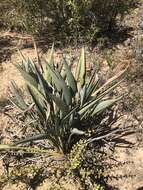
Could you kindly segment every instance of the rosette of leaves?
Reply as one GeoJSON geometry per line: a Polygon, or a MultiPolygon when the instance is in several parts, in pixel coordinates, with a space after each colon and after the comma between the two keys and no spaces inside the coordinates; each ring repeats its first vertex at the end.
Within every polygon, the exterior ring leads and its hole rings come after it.
{"type": "MultiPolygon", "coordinates": [[[[94,126],[95,128],[95,123],[91,122],[93,119],[120,100],[121,100],[122,96],[112,97],[108,95],[119,85],[121,81],[122,75],[124,71],[119,72],[117,75],[112,77],[104,84],[100,85],[100,79],[97,77],[96,70],[92,72],[90,79],[86,74],[86,59],[85,50],[86,49],[82,48],[80,57],[76,69],[75,73],[73,73],[72,65],[67,58],[63,55],[61,62],[57,67],[54,63],[54,47],[52,47],[50,55],[48,60],[43,59],[36,62],[32,61],[32,59],[28,57],[26,58],[21,54],[23,59],[22,64],[16,65],[17,68],[25,80],[28,92],[32,99],[32,103],[28,104],[24,99],[19,92],[16,84],[12,81],[12,88],[14,97],[10,100],[21,110],[34,120],[38,116],[38,122],[32,123],[31,126],[35,132],[31,137],[28,137],[15,142],[11,147],[16,148],[20,144],[26,143],[34,141],[46,139],[61,153],[65,154],[69,153],[73,145],[82,138],[87,138],[87,142],[89,143],[94,141],[94,138],[89,136],[88,130],[94,126]]],[[[100,131],[101,136],[103,131],[100,131]]],[[[5,147],[8,149],[9,147],[5,147]]]]}

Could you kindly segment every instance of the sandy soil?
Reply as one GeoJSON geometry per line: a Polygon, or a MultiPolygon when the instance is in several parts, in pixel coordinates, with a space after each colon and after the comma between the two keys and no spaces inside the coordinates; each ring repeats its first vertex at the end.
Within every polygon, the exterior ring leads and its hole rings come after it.
{"type": "MultiPolygon", "coordinates": [[[[132,28],[128,33],[128,37],[122,42],[117,43],[109,50],[104,54],[100,52],[95,48],[92,53],[93,58],[97,57],[99,60],[102,72],[102,74],[110,75],[113,71],[109,65],[107,58],[111,55],[113,67],[124,65],[130,63],[129,76],[123,84],[121,89],[129,93],[128,99],[124,104],[125,109],[122,110],[124,116],[122,122],[123,124],[128,122],[127,126],[128,125],[135,126],[142,130],[143,128],[143,72],[142,68],[143,64],[137,65],[136,61],[134,57],[134,52],[136,41],[138,37],[143,35],[143,33],[138,26],[142,18],[143,6],[135,9],[133,13],[127,17],[124,24],[132,28]],[[132,79],[133,75],[135,77],[132,79]]],[[[117,167],[115,171],[113,170],[111,173],[112,178],[109,180],[109,184],[116,187],[112,189],[125,190],[143,190],[143,133],[137,133],[127,138],[131,141],[135,143],[135,145],[132,149],[126,148],[117,148],[115,155],[116,159],[120,161],[126,162],[126,164],[121,167],[117,167]]],[[[0,129],[1,133],[8,126],[12,125],[12,123],[8,117],[2,111],[7,104],[8,99],[9,95],[10,83],[12,79],[17,83],[20,88],[24,89],[24,83],[20,75],[13,64],[15,64],[21,60],[16,52],[12,54],[13,55],[0,63],[0,129]]],[[[20,184],[18,186],[14,185],[12,186],[8,185],[2,190],[7,190],[11,189],[16,190],[21,189],[25,190],[26,186],[25,188],[22,184],[22,188],[20,184]]],[[[28,54],[33,56],[34,54],[32,49],[24,49],[22,53],[28,54]]],[[[46,188],[43,186],[37,189],[48,189],[46,182],[46,188]]],[[[73,187],[68,189],[72,189],[73,187]]],[[[73,188],[76,189],[76,187],[73,188]]]]}

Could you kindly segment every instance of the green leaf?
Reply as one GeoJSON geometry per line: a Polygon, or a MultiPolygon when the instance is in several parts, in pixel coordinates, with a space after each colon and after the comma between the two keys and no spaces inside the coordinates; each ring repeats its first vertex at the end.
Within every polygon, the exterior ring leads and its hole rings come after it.
{"type": "Polygon", "coordinates": [[[47,65],[49,69],[50,76],[52,77],[52,80],[56,87],[58,91],[62,91],[61,90],[63,91],[63,95],[67,105],[70,105],[72,100],[72,97],[69,89],[65,82],[58,71],[54,70],[50,65],[47,65]]]}
{"type": "Polygon", "coordinates": [[[27,83],[37,88],[38,86],[38,84],[36,80],[34,79],[36,78],[34,78],[28,73],[22,69],[20,65],[15,65],[16,67],[20,72],[23,77],[27,83]]]}
{"type": "Polygon", "coordinates": [[[20,56],[23,62],[26,62],[26,58],[25,57],[19,49],[18,48],[18,53],[20,56]]]}
{"type": "Polygon", "coordinates": [[[88,84],[87,85],[86,97],[86,101],[90,98],[92,94],[98,87],[100,81],[97,76],[96,73],[96,69],[95,69],[92,75],[88,84]],[[96,78],[96,82],[95,80],[96,78]]]}
{"type": "Polygon", "coordinates": [[[67,115],[63,117],[63,120],[62,118],[61,123],[63,123],[68,120],[73,113],[76,112],[78,107],[77,106],[75,107],[67,113],[67,115]]]}
{"type": "Polygon", "coordinates": [[[81,107],[83,105],[86,97],[87,89],[86,85],[84,85],[82,89],[81,87],[80,93],[80,97],[81,107]]]}
{"type": "Polygon", "coordinates": [[[22,75],[26,82],[28,86],[32,89],[33,89],[33,92],[34,90],[39,97],[39,99],[41,99],[46,102],[46,100],[43,94],[39,91],[38,86],[38,82],[34,79],[36,78],[33,78],[30,74],[25,71],[20,67],[18,65],[16,66],[22,75]]]}
{"type": "MultiPolygon", "coordinates": [[[[109,93],[111,93],[118,85],[119,87],[119,85],[122,81],[121,79],[121,81],[114,83],[116,84],[112,83],[111,87],[109,87],[103,91],[104,92],[98,93],[101,91],[98,90],[94,92],[95,96],[96,97],[92,97],[92,99],[83,105],[80,110],[79,113],[82,114],[86,111],[91,108],[98,102],[103,98],[109,93]]],[[[100,88],[101,90],[101,87],[100,88]]]]}
{"type": "Polygon", "coordinates": [[[25,111],[28,107],[23,98],[20,94],[17,86],[15,82],[13,81],[11,82],[12,86],[11,85],[13,93],[13,94],[15,97],[16,98],[11,98],[11,101],[19,108],[24,111],[24,109],[25,111]]]}
{"type": "Polygon", "coordinates": [[[30,142],[38,140],[42,140],[47,138],[48,134],[44,133],[44,134],[35,135],[22,140],[20,140],[14,143],[16,145],[17,145],[30,142]]]}
{"type": "MultiPolygon", "coordinates": [[[[105,89],[107,90],[107,89],[111,87],[109,86],[115,85],[113,84],[117,83],[117,78],[119,80],[119,78],[124,75],[127,70],[128,66],[127,68],[123,70],[118,72],[116,75],[109,79],[108,79],[106,83],[104,84],[97,90],[92,94],[92,96],[96,96],[97,94],[105,89]]],[[[121,80],[120,78],[120,82],[121,81],[124,79],[121,80]]]]}
{"type": "Polygon", "coordinates": [[[49,67],[47,65],[48,63],[53,69],[54,67],[54,44],[53,42],[52,48],[50,52],[49,60],[45,61],[45,64],[47,61],[46,68],[45,66],[45,71],[44,75],[47,82],[48,81],[50,84],[52,81],[52,79],[49,73],[49,67]]]}
{"type": "Polygon", "coordinates": [[[85,83],[86,69],[86,62],[85,53],[85,49],[84,46],[81,50],[81,53],[79,62],[77,66],[76,73],[76,79],[79,83],[80,81],[81,88],[85,83]]]}
{"type": "Polygon", "coordinates": [[[62,83],[59,79],[54,69],[48,64],[47,66],[49,71],[49,75],[51,76],[52,80],[52,81],[56,87],[59,92],[62,90],[62,83]]]}
{"type": "Polygon", "coordinates": [[[37,67],[30,58],[30,62],[34,69],[36,76],[36,77],[38,80],[40,87],[40,92],[41,90],[43,95],[44,93],[44,95],[47,99],[47,100],[49,103],[50,105],[50,100],[49,95],[52,91],[51,87],[49,85],[46,81],[41,73],[37,67]]]}
{"type": "Polygon", "coordinates": [[[99,103],[94,110],[92,114],[92,116],[97,115],[95,114],[100,113],[109,107],[113,105],[118,101],[122,99],[123,96],[119,96],[121,97],[106,100],[99,103]]]}
{"type": "Polygon", "coordinates": [[[27,86],[27,87],[32,98],[35,104],[36,105],[40,120],[43,122],[45,122],[46,115],[46,111],[48,104],[46,107],[46,101],[45,103],[44,99],[40,98],[42,97],[38,95],[40,94],[36,92],[39,92],[34,88],[31,86],[27,86]]]}
{"type": "Polygon", "coordinates": [[[49,58],[48,63],[52,66],[54,67],[54,44],[53,42],[52,47],[49,58]]]}
{"type": "Polygon", "coordinates": [[[66,58],[63,58],[63,63],[65,68],[67,80],[68,80],[68,84],[71,88],[74,94],[77,92],[77,87],[75,79],[71,71],[71,69],[67,63],[68,62],[64,59],[66,58]]]}
{"type": "Polygon", "coordinates": [[[87,89],[86,97],[86,101],[90,99],[91,98],[93,93],[98,89],[100,82],[100,80],[97,80],[95,84],[90,85],[87,89]]]}
{"type": "Polygon", "coordinates": [[[64,103],[66,102],[62,101],[63,100],[58,97],[52,94],[50,94],[51,99],[53,99],[53,100],[58,107],[64,114],[65,115],[68,111],[68,106],[64,103]]]}

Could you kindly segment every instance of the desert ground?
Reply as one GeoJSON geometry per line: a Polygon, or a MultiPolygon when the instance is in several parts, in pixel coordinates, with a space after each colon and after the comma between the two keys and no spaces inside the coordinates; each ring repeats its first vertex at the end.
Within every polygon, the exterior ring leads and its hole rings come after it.
{"type": "MultiPolygon", "coordinates": [[[[129,65],[128,71],[125,79],[119,89],[119,91],[128,93],[124,101],[119,105],[120,113],[122,116],[119,121],[121,125],[131,127],[136,129],[135,133],[127,137],[128,140],[133,143],[133,148],[123,148],[117,147],[114,155],[117,160],[126,163],[110,172],[111,177],[108,181],[109,189],[130,190],[143,190],[143,119],[143,28],[140,27],[140,23],[143,22],[143,4],[134,10],[131,14],[126,16],[124,23],[124,29],[114,36],[115,42],[114,40],[110,42],[109,47],[101,50],[97,47],[92,48],[87,48],[90,55],[88,59],[91,60],[96,60],[100,69],[100,73],[107,78],[114,73],[116,73],[118,68],[122,68],[129,65]],[[110,188],[111,186],[115,188],[110,188]]],[[[15,67],[14,64],[19,63],[21,59],[16,49],[20,48],[23,54],[28,55],[35,58],[35,53],[33,47],[26,47],[25,44],[30,43],[20,34],[1,31],[0,34],[0,140],[6,142],[10,142],[10,137],[5,134],[7,130],[17,127],[10,116],[14,112],[9,105],[10,89],[10,84],[13,79],[16,82],[20,88],[24,91],[24,82],[20,74],[15,67]],[[6,139],[3,139],[4,134],[6,139]]],[[[25,184],[8,184],[1,190],[7,190],[26,189],[25,184]]],[[[36,187],[37,190],[50,189],[50,182],[47,179],[36,187]]],[[[74,47],[73,46],[72,53],[76,55],[79,49],[74,47]]],[[[56,50],[58,54],[57,59],[60,51],[68,51],[67,46],[63,50],[59,49],[56,50]]],[[[3,174],[3,165],[1,160],[0,167],[0,173],[3,174]]],[[[79,188],[68,185],[67,189],[77,189],[79,188]]],[[[87,69],[90,71],[91,64],[89,64],[87,69]]],[[[38,51],[42,51],[40,46],[38,51]]]]}

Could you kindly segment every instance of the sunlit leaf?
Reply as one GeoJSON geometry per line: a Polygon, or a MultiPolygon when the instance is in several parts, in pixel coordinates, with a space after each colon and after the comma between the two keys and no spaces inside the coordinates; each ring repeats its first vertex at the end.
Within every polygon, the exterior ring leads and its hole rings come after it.
{"type": "Polygon", "coordinates": [[[81,53],[78,65],[77,64],[76,75],[76,79],[80,84],[82,87],[85,83],[86,69],[86,63],[85,52],[85,48],[83,47],[81,51],[81,53]]]}

